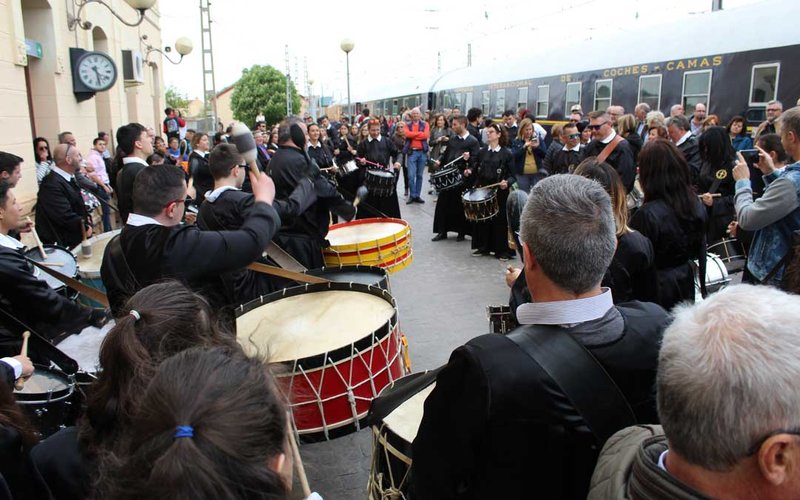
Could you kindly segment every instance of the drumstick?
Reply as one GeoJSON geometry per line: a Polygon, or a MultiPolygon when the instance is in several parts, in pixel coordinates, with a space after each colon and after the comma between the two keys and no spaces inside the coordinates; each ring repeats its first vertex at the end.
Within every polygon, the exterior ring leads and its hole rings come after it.
{"type": "Polygon", "coordinates": [[[502,182],[506,182],[505,181],[501,181],[496,183],[495,183],[485,186],[479,186],[480,189],[487,188],[487,189],[490,188],[496,187],[502,184],[502,182]]]}
{"type": "Polygon", "coordinates": [[[443,166],[437,168],[440,169],[444,169],[452,165],[458,161],[463,159],[463,156],[458,156],[457,158],[443,166]]]}
{"type": "MultiPolygon", "coordinates": [[[[21,350],[20,354],[27,357],[28,346],[28,342],[30,335],[30,331],[24,331],[22,335],[23,341],[21,350]]],[[[22,376],[17,381],[16,379],[14,386],[16,390],[21,390],[24,388],[25,380],[22,376]]]]}
{"type": "Polygon", "coordinates": [[[357,160],[361,161],[363,160],[366,164],[374,166],[387,171],[387,167],[378,163],[370,161],[365,158],[361,157],[356,157],[357,160]]]}
{"type": "Polygon", "coordinates": [[[41,264],[45,266],[52,267],[63,267],[65,264],[65,262],[42,262],[41,264]]]}
{"type": "Polygon", "coordinates": [[[303,464],[292,423],[291,415],[287,411],[287,428],[290,438],[289,442],[292,451],[294,464],[303,493],[306,498],[311,495],[311,491],[303,464]]]}
{"type": "MultiPolygon", "coordinates": [[[[714,193],[712,194],[709,195],[713,198],[716,198],[721,197],[721,194],[719,193],[714,193]]],[[[704,195],[698,195],[697,194],[698,198],[703,198],[704,195]]]]}
{"type": "Polygon", "coordinates": [[[47,255],[43,247],[43,245],[34,226],[32,221],[29,216],[25,218],[27,222],[31,224],[31,231],[43,260],[47,260],[47,255]]]}

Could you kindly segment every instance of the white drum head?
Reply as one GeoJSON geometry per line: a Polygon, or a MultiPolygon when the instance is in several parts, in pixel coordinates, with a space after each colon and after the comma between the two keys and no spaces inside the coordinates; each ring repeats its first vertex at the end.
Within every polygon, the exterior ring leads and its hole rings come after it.
{"type": "Polygon", "coordinates": [[[393,432],[408,443],[412,443],[416,436],[420,425],[423,414],[425,401],[435,387],[435,383],[432,384],[420,391],[404,402],[386,417],[384,418],[383,423],[393,432]]]}
{"type": "Polygon", "coordinates": [[[66,379],[52,372],[44,370],[36,370],[30,378],[26,380],[22,390],[15,390],[15,392],[23,394],[38,394],[47,393],[51,391],[60,391],[68,388],[66,379]]]}
{"type": "Polygon", "coordinates": [[[355,244],[365,242],[374,241],[393,236],[405,230],[407,226],[394,222],[377,222],[373,223],[355,224],[332,229],[328,233],[327,238],[332,246],[338,246],[355,244]]]}
{"type": "Polygon", "coordinates": [[[57,347],[66,354],[77,362],[81,370],[86,372],[93,373],[98,372],[100,368],[99,353],[102,343],[108,333],[113,328],[114,324],[114,320],[110,321],[100,329],[93,327],[88,327],[82,330],[81,335],[71,335],[59,343],[57,347]]]}
{"type": "Polygon", "coordinates": [[[100,276],[100,270],[106,247],[112,238],[122,231],[118,229],[113,231],[101,234],[88,240],[92,247],[92,255],[88,257],[83,256],[80,245],[72,249],[73,254],[77,257],[80,274],[85,277],[96,278],[100,276]]]}
{"type": "Polygon", "coordinates": [[[395,310],[392,304],[381,298],[368,293],[340,290],[327,290],[283,298],[256,308],[237,318],[237,339],[249,354],[267,355],[270,362],[291,361],[329,352],[356,342],[385,325],[394,315],[395,310]]]}

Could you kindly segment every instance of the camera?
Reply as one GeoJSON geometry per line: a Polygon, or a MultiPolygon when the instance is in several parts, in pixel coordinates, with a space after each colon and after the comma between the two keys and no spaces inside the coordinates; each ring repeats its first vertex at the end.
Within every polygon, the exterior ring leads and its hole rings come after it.
{"type": "Polygon", "coordinates": [[[742,156],[746,162],[749,166],[754,166],[758,163],[760,158],[759,151],[756,149],[747,149],[745,150],[741,150],[740,152],[742,156]]]}

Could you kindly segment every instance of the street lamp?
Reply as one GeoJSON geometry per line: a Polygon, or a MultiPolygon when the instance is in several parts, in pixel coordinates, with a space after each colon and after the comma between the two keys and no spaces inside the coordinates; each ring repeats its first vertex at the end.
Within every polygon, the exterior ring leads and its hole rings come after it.
{"type": "Polygon", "coordinates": [[[180,57],[177,61],[173,61],[167,54],[173,50],[168,45],[162,52],[162,50],[147,43],[148,35],[142,35],[141,39],[145,44],[146,53],[145,62],[149,65],[154,67],[155,63],[148,60],[151,53],[156,52],[160,53],[166,60],[175,65],[180,64],[184,56],[185,56],[192,52],[193,48],[193,44],[191,40],[185,37],[181,37],[177,39],[174,45],[176,50],[180,57]]]}
{"type": "Polygon", "coordinates": [[[154,6],[157,0],[125,0],[126,5],[127,4],[138,12],[138,20],[132,23],[125,20],[107,3],[103,0],[79,0],[77,4],[79,8],[75,15],[68,14],[68,27],[70,31],[74,31],[77,25],[85,30],[90,30],[93,26],[91,22],[80,19],[81,11],[89,4],[99,4],[105,6],[119,21],[128,26],[133,27],[139,26],[144,20],[145,12],[154,6]]]}
{"type": "Polygon", "coordinates": [[[347,84],[348,106],[348,114],[351,120],[352,118],[351,104],[350,95],[350,83],[349,60],[349,53],[353,50],[354,46],[354,42],[350,39],[345,39],[341,40],[340,47],[346,54],[347,66],[347,84]]]}

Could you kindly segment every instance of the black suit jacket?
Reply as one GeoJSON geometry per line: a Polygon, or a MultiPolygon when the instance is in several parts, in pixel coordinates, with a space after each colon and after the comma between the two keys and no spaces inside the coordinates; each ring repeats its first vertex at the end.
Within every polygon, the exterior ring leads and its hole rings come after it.
{"type": "Polygon", "coordinates": [[[50,171],[43,180],[39,188],[36,209],[36,223],[39,236],[44,243],[56,243],[71,249],[82,241],[82,227],[86,219],[86,211],[81,193],[77,184],[72,184],[54,171],[50,171]]]}
{"type": "MultiPolygon", "coordinates": [[[[635,179],[635,158],[631,147],[627,140],[622,140],[608,157],[606,162],[613,166],[620,176],[622,182],[628,192],[633,188],[635,179]]],[[[607,145],[597,140],[592,140],[584,150],[584,159],[590,157],[599,155],[607,145]]]]}

